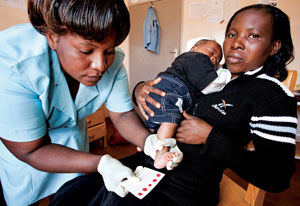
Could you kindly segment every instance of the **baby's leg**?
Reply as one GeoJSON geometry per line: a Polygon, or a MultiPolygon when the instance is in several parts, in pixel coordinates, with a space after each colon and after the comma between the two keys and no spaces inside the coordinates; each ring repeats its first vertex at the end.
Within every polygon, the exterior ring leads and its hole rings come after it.
{"type": "MultiPolygon", "coordinates": [[[[178,154],[176,153],[170,153],[169,151],[169,147],[163,147],[161,151],[159,151],[157,150],[155,159],[154,164],[155,168],[160,169],[166,167],[167,163],[178,156],[178,154]]],[[[161,139],[168,138],[172,138],[176,131],[177,125],[178,124],[172,123],[163,122],[160,126],[157,133],[157,136],[159,140],[161,139]]]]}

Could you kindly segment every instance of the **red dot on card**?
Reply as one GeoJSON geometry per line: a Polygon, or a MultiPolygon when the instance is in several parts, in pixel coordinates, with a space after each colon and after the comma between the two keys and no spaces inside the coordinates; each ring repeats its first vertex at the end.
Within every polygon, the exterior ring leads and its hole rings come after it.
{"type": "Polygon", "coordinates": [[[151,184],[147,185],[150,187],[153,185],[151,184]]]}
{"type": "Polygon", "coordinates": [[[158,174],[155,176],[159,177],[162,175],[158,174]]]}
{"type": "Polygon", "coordinates": [[[156,182],[157,180],[158,179],[153,179],[153,182],[156,182]]]}
{"type": "Polygon", "coordinates": [[[141,194],[143,193],[138,193],[139,196],[143,195],[141,194]]]}
{"type": "Polygon", "coordinates": [[[143,188],[143,191],[147,191],[147,188],[143,188]]]}

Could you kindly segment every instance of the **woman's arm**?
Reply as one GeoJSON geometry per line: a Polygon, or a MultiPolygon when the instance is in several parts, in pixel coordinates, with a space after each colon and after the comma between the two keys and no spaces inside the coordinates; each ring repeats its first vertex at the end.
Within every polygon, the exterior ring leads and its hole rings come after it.
{"type": "Polygon", "coordinates": [[[97,171],[97,166],[100,160],[101,156],[79,151],[74,150],[61,145],[56,144],[52,144],[49,136],[47,134],[41,138],[33,141],[27,142],[17,142],[6,140],[1,137],[1,140],[11,153],[16,156],[20,160],[25,162],[35,168],[39,170],[47,172],[60,173],[68,173],[73,172],[89,173],[97,171]]]}
{"type": "Polygon", "coordinates": [[[267,121],[261,124],[250,122],[251,131],[250,135],[255,145],[255,151],[247,151],[244,146],[235,141],[227,134],[214,126],[210,131],[208,124],[202,120],[195,117],[185,120],[178,129],[177,140],[189,144],[205,144],[203,150],[203,154],[211,157],[220,162],[223,166],[231,169],[244,179],[249,182],[267,191],[274,192],[280,192],[288,188],[290,179],[295,170],[294,162],[295,148],[295,134],[297,125],[296,112],[287,108],[296,108],[296,103],[294,99],[290,98],[290,102],[285,98],[281,100],[277,98],[269,104],[264,106],[264,111],[255,112],[253,117],[254,121],[258,116],[262,119],[267,119],[272,116],[273,122],[267,121]],[[260,127],[265,128],[263,132],[257,130],[260,127]],[[209,132],[207,139],[203,133],[209,132]],[[281,105],[285,105],[283,108],[281,105]],[[208,129],[202,129],[206,127],[208,129]],[[293,111],[288,112],[287,110],[293,111]]]}
{"type": "MultiPolygon", "coordinates": [[[[291,177],[295,170],[294,160],[295,154],[295,139],[297,124],[297,112],[296,99],[293,97],[284,96],[276,97],[276,96],[272,98],[254,108],[251,119],[249,123],[250,129],[250,135],[255,147],[255,151],[247,151],[242,149],[234,142],[228,145],[227,149],[221,157],[220,160],[239,175],[253,184],[265,190],[272,192],[280,192],[289,187],[291,177]]],[[[218,131],[214,132],[211,132],[216,134],[211,137],[212,142],[216,135],[217,136],[224,135],[218,131]]]]}
{"type": "MultiPolygon", "coordinates": [[[[264,190],[271,192],[281,192],[289,187],[289,182],[291,177],[295,170],[294,161],[295,146],[291,144],[267,141],[269,143],[264,143],[260,142],[255,144],[256,151],[248,151],[236,142],[231,140],[228,136],[226,139],[225,134],[215,128],[214,128],[207,140],[206,154],[219,160],[224,167],[228,167],[238,174],[239,176],[264,190]]],[[[252,138],[261,138],[256,135],[252,138]]]]}
{"type": "Polygon", "coordinates": [[[47,172],[58,173],[68,173],[73,172],[90,173],[98,171],[102,176],[107,189],[114,192],[120,196],[123,197],[129,192],[125,189],[119,184],[125,179],[130,179],[135,180],[137,179],[131,169],[125,166],[120,162],[109,155],[100,156],[85,152],[78,151],[56,144],[51,144],[50,139],[46,134],[43,138],[29,142],[13,142],[1,138],[2,141],[9,150],[19,159],[39,170],[47,172]]]}
{"type": "Polygon", "coordinates": [[[109,111],[109,115],[113,123],[124,138],[133,144],[143,149],[146,137],[150,135],[151,134],[149,130],[145,127],[143,123],[135,111],[131,110],[132,111],[119,113],[115,112],[109,111]]]}

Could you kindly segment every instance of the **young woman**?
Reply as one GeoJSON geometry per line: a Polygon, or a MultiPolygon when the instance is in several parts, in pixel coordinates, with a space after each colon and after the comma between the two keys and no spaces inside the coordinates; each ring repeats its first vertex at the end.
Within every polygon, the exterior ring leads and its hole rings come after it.
{"type": "Polygon", "coordinates": [[[29,205],[56,192],[59,187],[67,181],[83,173],[90,173],[99,170],[107,187],[122,197],[128,192],[118,185],[122,179],[133,177],[133,171],[108,155],[103,156],[88,154],[89,144],[85,117],[93,113],[105,102],[112,120],[123,136],[134,143],[143,147],[145,137],[149,134],[132,108],[128,87],[127,75],[122,63],[125,54],[117,47],[128,35],[130,26],[128,9],[122,0],[88,0],[84,1],[74,0],[28,0],[28,11],[31,24],[18,25],[0,32],[0,138],[0,176],[6,203],[10,205],[29,205]]]}
{"type": "MultiPolygon", "coordinates": [[[[285,79],[287,75],[286,64],[293,59],[293,47],[288,16],[279,9],[271,6],[258,4],[243,8],[235,13],[228,23],[226,30],[226,36],[223,47],[226,66],[232,74],[232,79],[220,92],[209,94],[201,97],[191,110],[190,114],[184,113],[185,117],[177,131],[178,146],[185,156],[183,160],[178,167],[171,171],[163,170],[166,175],[158,185],[144,199],[140,200],[130,194],[123,199],[103,188],[90,203],[90,205],[200,205],[210,206],[218,204],[219,196],[219,186],[224,168],[230,168],[246,180],[265,190],[272,192],[280,192],[289,187],[290,178],[294,172],[295,136],[297,124],[296,100],[291,92],[279,81],[285,79]],[[254,143],[256,151],[247,151],[245,147],[251,139],[254,143]]],[[[150,87],[158,81],[151,81],[140,85],[135,89],[136,98],[139,104],[147,113],[151,113],[144,100],[158,104],[148,96],[150,91],[162,95],[162,91],[150,87]]],[[[122,162],[132,168],[138,165],[143,165],[151,168],[154,160],[140,153],[122,160],[122,162]]],[[[153,136],[146,139],[145,148],[150,147],[147,140],[153,136]]],[[[63,196],[59,192],[56,197],[63,196]]]]}

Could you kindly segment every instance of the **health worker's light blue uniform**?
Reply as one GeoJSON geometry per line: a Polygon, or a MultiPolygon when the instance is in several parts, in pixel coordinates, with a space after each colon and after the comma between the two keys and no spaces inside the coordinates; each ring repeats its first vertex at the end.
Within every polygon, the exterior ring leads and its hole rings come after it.
{"type": "MultiPolygon", "coordinates": [[[[117,47],[114,61],[97,85],[91,87],[87,87],[81,84],[74,103],[71,97],[65,77],[61,69],[56,52],[50,49],[45,37],[37,32],[30,24],[21,24],[0,32],[0,137],[14,142],[25,142],[39,139],[48,132],[52,142],[63,145],[82,151],[88,151],[88,137],[85,117],[93,113],[105,102],[108,109],[115,112],[125,112],[132,109],[129,93],[127,75],[122,62],[125,54],[117,47]]],[[[19,160],[7,150],[0,140],[0,176],[5,198],[8,205],[28,205],[56,192],[62,184],[81,174],[68,174],[48,173],[39,171],[19,160]]]]}

